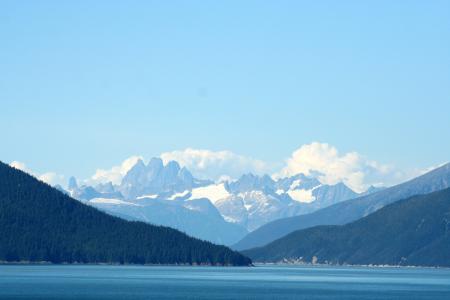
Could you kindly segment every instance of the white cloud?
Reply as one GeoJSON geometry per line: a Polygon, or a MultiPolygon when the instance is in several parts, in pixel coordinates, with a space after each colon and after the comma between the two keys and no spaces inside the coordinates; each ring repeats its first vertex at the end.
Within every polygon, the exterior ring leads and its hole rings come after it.
{"type": "Polygon", "coordinates": [[[23,171],[29,174],[50,185],[54,186],[58,184],[62,185],[64,181],[64,175],[61,175],[54,172],[48,172],[41,174],[36,173],[31,170],[27,167],[25,163],[17,161],[10,162],[10,166],[23,171]]]}
{"type": "Polygon", "coordinates": [[[124,160],[119,166],[113,166],[110,170],[101,169],[97,169],[95,173],[87,182],[91,184],[102,183],[112,182],[114,184],[120,184],[121,180],[132,167],[136,164],[138,160],[143,158],[140,156],[132,156],[124,160]]]}
{"type": "Polygon", "coordinates": [[[245,173],[251,172],[257,174],[264,174],[273,170],[273,166],[270,164],[260,160],[245,156],[236,154],[230,151],[216,151],[206,150],[187,148],[188,149],[162,153],[161,157],[164,163],[173,160],[177,161],[180,165],[188,168],[195,177],[206,179],[212,179],[217,181],[223,180],[223,178],[237,178],[245,173]]]}
{"type": "Polygon", "coordinates": [[[335,184],[341,181],[357,192],[361,192],[367,189],[371,185],[393,185],[410,177],[389,165],[379,163],[368,159],[356,152],[351,152],[340,154],[336,148],[326,143],[313,142],[313,143],[304,145],[292,153],[292,156],[286,160],[286,166],[274,177],[287,176],[291,176],[300,173],[308,175],[315,171],[322,173],[319,177],[320,181],[325,184],[335,184]]]}
{"type": "Polygon", "coordinates": [[[30,174],[32,174],[31,170],[28,169],[25,163],[17,161],[14,161],[10,163],[10,166],[27,173],[30,174]]]}
{"type": "Polygon", "coordinates": [[[59,184],[62,186],[65,178],[64,175],[61,175],[54,172],[46,172],[46,173],[39,175],[38,178],[39,179],[53,186],[59,184]]]}
{"type": "MultiPolygon", "coordinates": [[[[390,165],[384,164],[371,160],[356,152],[341,153],[334,147],[326,143],[313,142],[302,146],[292,153],[291,157],[286,160],[284,168],[279,168],[280,164],[269,163],[225,150],[221,151],[214,151],[188,148],[184,150],[178,150],[164,153],[160,155],[165,164],[169,161],[174,160],[189,169],[195,177],[205,179],[212,179],[218,182],[228,181],[239,177],[243,174],[249,172],[260,175],[274,172],[275,168],[282,169],[272,176],[275,178],[294,175],[300,173],[308,175],[320,172],[319,179],[323,184],[335,184],[341,181],[359,193],[365,190],[371,185],[380,186],[388,186],[402,182],[429,171],[437,166],[423,170],[418,169],[402,171],[390,165]]],[[[114,166],[109,169],[97,169],[93,176],[83,182],[93,186],[98,183],[112,182],[114,184],[119,184],[128,171],[133,167],[142,156],[131,156],[118,165],[114,166]]],[[[28,173],[52,185],[59,184],[64,185],[64,176],[54,172],[36,173],[29,169],[24,162],[14,161],[9,165],[28,173]]],[[[303,200],[307,196],[301,195],[303,200]]]]}
{"type": "MultiPolygon", "coordinates": [[[[379,186],[388,186],[396,184],[424,173],[419,170],[406,172],[401,171],[390,165],[384,164],[371,160],[356,152],[341,153],[334,147],[326,143],[313,142],[302,146],[292,153],[291,157],[286,160],[285,167],[272,176],[276,178],[295,175],[301,173],[308,175],[321,173],[318,178],[323,184],[335,184],[339,182],[343,182],[357,192],[365,191],[370,185],[379,186]]],[[[249,172],[256,174],[271,174],[278,165],[238,154],[225,150],[221,151],[187,148],[187,149],[161,153],[161,157],[165,165],[172,160],[177,161],[180,165],[188,168],[196,178],[211,179],[217,182],[229,181],[249,172]]],[[[84,182],[90,184],[103,183],[111,181],[115,184],[119,184],[124,176],[139,159],[144,159],[140,156],[132,156],[124,161],[119,165],[115,166],[108,170],[98,169],[90,179],[84,182]]]]}

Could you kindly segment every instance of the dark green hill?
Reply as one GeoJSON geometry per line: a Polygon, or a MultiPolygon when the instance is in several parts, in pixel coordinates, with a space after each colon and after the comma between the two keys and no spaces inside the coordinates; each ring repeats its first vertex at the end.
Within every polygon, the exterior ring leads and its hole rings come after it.
{"type": "Polygon", "coordinates": [[[450,188],[427,195],[415,196],[389,205],[368,216],[347,225],[319,226],[296,231],[263,247],[252,249],[242,252],[258,262],[276,262],[285,259],[309,262],[340,264],[355,264],[437,266],[443,266],[450,267],[450,188]]]}
{"type": "Polygon", "coordinates": [[[250,259],[223,246],[219,246],[190,237],[174,229],[146,224],[141,222],[130,222],[108,215],[81,203],[27,174],[0,162],[0,261],[16,262],[21,261],[37,262],[44,261],[56,263],[98,263],[163,264],[202,264],[225,265],[251,265],[250,259]]]}

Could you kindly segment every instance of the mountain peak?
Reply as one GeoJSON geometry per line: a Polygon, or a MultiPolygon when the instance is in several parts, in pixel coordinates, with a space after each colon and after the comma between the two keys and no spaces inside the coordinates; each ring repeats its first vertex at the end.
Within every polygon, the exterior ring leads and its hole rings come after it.
{"type": "Polygon", "coordinates": [[[195,186],[199,186],[210,183],[207,181],[195,180],[192,175],[186,167],[181,168],[178,162],[174,161],[170,161],[164,166],[162,159],[156,157],[151,159],[147,166],[140,163],[135,165],[124,177],[121,184],[118,189],[126,199],[133,199],[140,196],[148,194],[170,194],[176,192],[182,192],[186,190],[190,190],[195,186]]]}
{"type": "Polygon", "coordinates": [[[159,168],[163,167],[163,162],[161,158],[157,157],[152,157],[147,166],[149,168],[155,169],[156,168],[161,169],[159,168]]]}
{"type": "Polygon", "coordinates": [[[68,184],[68,189],[70,190],[74,190],[78,188],[78,186],[76,178],[73,176],[72,175],[69,179],[68,184]]]}
{"type": "Polygon", "coordinates": [[[181,169],[181,168],[178,162],[173,160],[171,161],[170,161],[164,166],[167,168],[181,169]]]}
{"type": "Polygon", "coordinates": [[[141,169],[145,168],[145,164],[142,159],[138,159],[136,162],[131,168],[128,172],[132,171],[133,170],[143,170],[141,169]]]}

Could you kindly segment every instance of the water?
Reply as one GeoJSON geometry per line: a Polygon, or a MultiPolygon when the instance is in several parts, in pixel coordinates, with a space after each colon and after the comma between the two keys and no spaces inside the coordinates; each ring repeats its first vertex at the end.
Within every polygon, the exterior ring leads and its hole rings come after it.
{"type": "Polygon", "coordinates": [[[336,267],[264,266],[250,268],[192,267],[116,266],[55,265],[0,265],[0,299],[175,299],[359,299],[450,299],[450,269],[336,267]]]}

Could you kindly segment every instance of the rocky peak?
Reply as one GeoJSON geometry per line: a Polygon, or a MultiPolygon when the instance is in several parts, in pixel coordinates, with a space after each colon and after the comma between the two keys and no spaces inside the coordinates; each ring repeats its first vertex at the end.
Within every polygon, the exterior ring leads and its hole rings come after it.
{"type": "Polygon", "coordinates": [[[76,190],[78,187],[77,181],[75,177],[73,176],[72,175],[69,179],[68,184],[68,189],[71,190],[76,190]]]}

